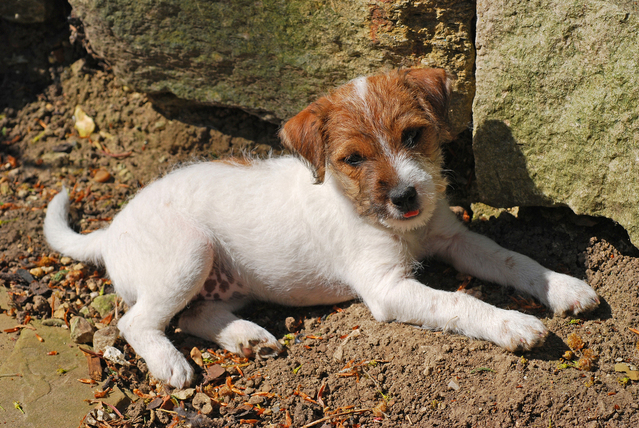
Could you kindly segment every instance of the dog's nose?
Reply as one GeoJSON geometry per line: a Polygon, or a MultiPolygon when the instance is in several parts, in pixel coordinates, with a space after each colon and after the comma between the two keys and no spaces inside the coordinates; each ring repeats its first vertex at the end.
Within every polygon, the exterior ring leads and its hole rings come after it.
{"type": "Polygon", "coordinates": [[[417,192],[414,186],[402,186],[401,187],[397,187],[391,190],[389,194],[389,197],[392,203],[403,213],[409,212],[414,210],[418,208],[418,203],[417,192]]]}

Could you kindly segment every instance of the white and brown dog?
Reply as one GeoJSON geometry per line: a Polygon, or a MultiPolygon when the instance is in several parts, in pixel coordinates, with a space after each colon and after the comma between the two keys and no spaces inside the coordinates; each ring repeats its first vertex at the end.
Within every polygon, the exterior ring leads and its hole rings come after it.
{"type": "Polygon", "coordinates": [[[531,315],[497,308],[466,294],[434,290],[415,280],[413,270],[416,261],[432,256],[441,257],[462,272],[527,292],[558,313],[577,313],[598,306],[598,295],[583,281],[548,270],[526,256],[503,249],[492,241],[467,230],[449,209],[445,197],[446,181],[442,174],[441,142],[449,137],[447,117],[451,80],[442,69],[411,69],[355,79],[315,102],[285,124],[280,133],[284,144],[302,157],[198,163],[174,171],[143,189],[114,219],[110,227],[82,236],[67,226],[68,195],[64,190],[50,202],[44,226],[46,238],[54,249],[73,258],[105,265],[115,288],[131,308],[117,324],[124,337],[146,362],[153,376],[179,388],[190,382],[194,370],[163,333],[172,317],[188,305],[178,323],[183,331],[210,340],[235,353],[267,355],[280,351],[279,341],[262,327],[231,314],[250,298],[296,306],[332,304],[358,298],[367,304],[376,320],[402,322],[491,341],[509,350],[525,350],[542,343],[547,332],[542,322],[531,315]]]}

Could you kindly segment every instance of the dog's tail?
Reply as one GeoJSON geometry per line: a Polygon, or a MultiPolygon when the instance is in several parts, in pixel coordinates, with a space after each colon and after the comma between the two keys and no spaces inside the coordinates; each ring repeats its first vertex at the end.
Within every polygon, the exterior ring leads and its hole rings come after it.
{"type": "Polygon", "coordinates": [[[69,196],[65,188],[52,199],[48,206],[44,224],[44,232],[46,239],[51,247],[62,254],[81,261],[91,262],[97,265],[102,264],[102,253],[101,248],[102,238],[106,230],[98,230],[86,235],[79,234],[72,230],[68,224],[67,220],[69,205],[69,196]]]}

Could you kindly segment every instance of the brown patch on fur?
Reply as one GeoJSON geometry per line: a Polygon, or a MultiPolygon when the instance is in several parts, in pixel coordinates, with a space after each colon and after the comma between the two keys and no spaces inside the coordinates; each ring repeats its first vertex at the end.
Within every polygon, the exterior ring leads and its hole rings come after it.
{"type": "Polygon", "coordinates": [[[392,162],[392,156],[405,156],[423,165],[425,171],[437,172],[433,178],[437,191],[443,194],[447,183],[440,173],[442,161],[440,143],[450,138],[448,119],[448,105],[452,79],[444,70],[434,69],[395,70],[386,74],[371,76],[362,81],[354,81],[339,88],[331,94],[317,101],[286,123],[280,133],[285,145],[299,154],[312,165],[318,182],[323,181],[326,165],[341,183],[347,196],[352,200],[360,215],[378,217],[387,215],[386,205],[389,200],[389,192],[399,184],[399,176],[392,162]],[[419,130],[413,144],[406,144],[405,135],[409,130],[419,130]]]}
{"type": "Polygon", "coordinates": [[[217,281],[214,280],[209,278],[205,281],[204,288],[208,294],[212,292],[216,289],[217,285],[217,281]]]}

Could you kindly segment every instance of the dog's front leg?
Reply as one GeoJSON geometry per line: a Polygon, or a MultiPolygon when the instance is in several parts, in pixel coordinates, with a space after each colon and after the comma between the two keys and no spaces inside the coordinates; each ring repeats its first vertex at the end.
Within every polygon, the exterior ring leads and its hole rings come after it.
{"type": "Polygon", "coordinates": [[[511,286],[535,297],[557,314],[577,313],[595,308],[600,302],[594,290],[585,282],[570,276],[558,273],[545,268],[530,258],[515,252],[503,248],[490,239],[468,230],[455,219],[449,211],[444,219],[449,224],[441,229],[452,233],[439,235],[434,238],[436,242],[436,254],[449,262],[458,270],[476,277],[507,286],[511,286]]]}
{"type": "Polygon", "coordinates": [[[516,311],[504,310],[488,304],[465,293],[455,293],[432,289],[411,278],[390,274],[372,286],[363,287],[360,291],[361,296],[370,309],[375,318],[380,321],[397,321],[416,325],[433,330],[440,330],[459,333],[467,336],[490,341],[509,350],[527,350],[542,343],[547,332],[543,323],[536,318],[516,311]]]}

